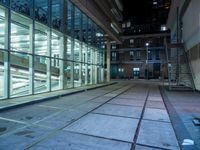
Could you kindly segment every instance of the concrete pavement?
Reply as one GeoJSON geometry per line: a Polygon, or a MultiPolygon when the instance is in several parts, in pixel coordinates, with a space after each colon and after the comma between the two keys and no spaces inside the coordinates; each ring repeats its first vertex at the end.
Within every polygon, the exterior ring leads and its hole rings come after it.
{"type": "Polygon", "coordinates": [[[44,150],[48,149],[73,150],[124,150],[137,149],[135,150],[168,149],[179,150],[180,148],[170,119],[159,90],[158,83],[154,84],[142,82],[140,83],[132,81],[124,81],[116,84],[96,89],[62,97],[52,100],[5,111],[0,113],[0,150],[14,150],[31,149],[44,150]]]}

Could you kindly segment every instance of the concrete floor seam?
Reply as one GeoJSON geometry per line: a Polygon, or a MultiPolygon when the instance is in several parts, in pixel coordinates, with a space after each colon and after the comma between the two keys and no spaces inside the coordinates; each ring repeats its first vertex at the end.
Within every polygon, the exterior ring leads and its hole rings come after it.
{"type": "MultiPolygon", "coordinates": [[[[91,112],[105,104],[104,102],[103,104],[102,104],[96,108],[92,110],[80,117],[76,119],[72,122],[70,123],[66,126],[60,127],[62,128],[56,129],[56,130],[49,133],[49,135],[48,133],[46,137],[42,138],[42,139],[35,142],[25,148],[25,150],[27,150],[32,147],[38,144],[38,143],[42,143],[41,142],[46,140],[50,137],[54,135],[59,131],[65,128],[78,120],[82,118],[91,112]]],[[[116,97],[121,94],[121,93],[116,96],[110,99],[111,100],[115,98],[116,97]]],[[[124,92],[121,92],[123,93],[129,89],[125,90],[124,92]]]]}

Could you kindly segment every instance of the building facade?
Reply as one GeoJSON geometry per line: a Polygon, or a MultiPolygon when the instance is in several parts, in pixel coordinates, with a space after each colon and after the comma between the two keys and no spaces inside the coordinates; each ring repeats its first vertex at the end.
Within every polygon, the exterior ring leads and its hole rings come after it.
{"type": "Polygon", "coordinates": [[[123,44],[113,44],[111,50],[111,78],[132,79],[157,79],[162,77],[167,79],[166,56],[164,44],[165,40],[169,40],[169,33],[165,30],[163,30],[163,26],[155,27],[153,31],[151,25],[138,25],[132,26],[130,21],[123,24],[124,34],[122,37],[123,39],[123,44]],[[153,32],[157,31],[157,33],[151,34],[152,30],[153,32]]]}
{"type": "Polygon", "coordinates": [[[104,82],[104,70],[105,37],[110,40],[114,40],[119,42],[118,33],[120,29],[113,19],[114,17],[106,20],[108,22],[101,22],[100,18],[104,17],[103,13],[95,15],[92,11],[97,11],[95,10],[89,10],[99,4],[95,3],[90,8],[86,4],[86,0],[83,4],[77,0],[10,0],[0,0],[0,99],[4,99],[22,96],[54,91],[100,83],[104,82]],[[104,27],[109,22],[111,28],[104,29],[104,27]]]}

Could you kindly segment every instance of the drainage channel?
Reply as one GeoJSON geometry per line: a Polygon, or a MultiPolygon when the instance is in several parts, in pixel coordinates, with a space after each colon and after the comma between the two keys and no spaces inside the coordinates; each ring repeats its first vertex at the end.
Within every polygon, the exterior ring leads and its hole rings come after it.
{"type": "Polygon", "coordinates": [[[149,86],[148,88],[147,95],[145,101],[142,111],[138,124],[135,134],[134,139],[133,137],[133,142],[131,148],[131,150],[135,150],[137,138],[138,138],[140,128],[141,124],[144,114],[146,105],[149,95],[149,86]]]}
{"type": "MultiPolygon", "coordinates": [[[[41,139],[40,140],[33,143],[24,149],[25,150],[27,150],[44,141],[48,139],[54,135],[61,130],[67,127],[68,126],[69,126],[80,119],[84,117],[95,110],[99,108],[108,102],[112,100],[120,95],[124,93],[130,89],[134,87],[135,86],[127,86],[127,87],[123,89],[125,90],[121,92],[107,101],[98,106],[90,111],[86,113],[80,117],[76,119],[75,119],[70,123],[64,126],[54,130],[51,132],[46,136],[41,139]]],[[[120,89],[120,88],[111,92],[108,93],[111,93],[120,89]]],[[[111,138],[110,140],[112,140],[111,138]]]]}
{"type": "Polygon", "coordinates": [[[171,123],[172,126],[175,134],[178,141],[179,147],[183,150],[198,150],[198,147],[197,149],[196,145],[188,143],[185,145],[183,144],[186,139],[186,141],[192,139],[189,133],[184,125],[184,124],[178,114],[168,98],[165,92],[165,89],[163,87],[159,86],[159,89],[164,103],[170,119],[171,123]]]}

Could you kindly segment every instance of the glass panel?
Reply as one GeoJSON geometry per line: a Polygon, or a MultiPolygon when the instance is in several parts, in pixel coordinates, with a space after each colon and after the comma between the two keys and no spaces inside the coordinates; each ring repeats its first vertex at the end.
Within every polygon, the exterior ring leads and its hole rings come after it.
{"type": "Polygon", "coordinates": [[[10,95],[11,97],[15,97],[29,94],[29,87],[33,85],[30,84],[29,78],[30,80],[31,75],[29,71],[29,66],[30,62],[29,59],[31,56],[26,54],[18,53],[15,52],[10,54],[10,69],[11,67],[10,76],[10,95]]]}
{"type": "Polygon", "coordinates": [[[82,84],[83,85],[87,84],[86,81],[86,74],[87,68],[87,64],[83,63],[82,66],[82,71],[81,69],[82,74],[81,76],[82,78],[82,82],[81,80],[82,84]]]}
{"type": "Polygon", "coordinates": [[[49,87],[48,88],[49,84],[48,76],[49,72],[48,70],[49,62],[49,58],[44,57],[40,56],[35,56],[34,63],[35,68],[34,73],[35,73],[34,76],[34,93],[41,93],[47,91],[48,91],[49,87]]]}
{"type": "Polygon", "coordinates": [[[39,23],[35,23],[35,42],[34,40],[35,48],[35,54],[40,55],[47,56],[48,54],[48,34],[50,34],[47,27],[46,28],[43,24],[39,23]]]}
{"type": "Polygon", "coordinates": [[[30,32],[32,31],[30,27],[31,27],[31,21],[27,18],[21,16],[21,15],[14,13],[12,13],[11,16],[12,21],[11,24],[11,39],[10,37],[11,43],[11,50],[15,51],[26,52],[31,52],[30,49],[30,42],[31,37],[30,32]]]}
{"type": "Polygon", "coordinates": [[[11,0],[11,7],[12,9],[28,16],[31,16],[32,12],[32,8],[34,7],[31,6],[32,2],[31,0],[11,0]]]}
{"type": "Polygon", "coordinates": [[[90,64],[88,64],[88,84],[92,84],[92,65],[90,64]]]}
{"type": "Polygon", "coordinates": [[[84,13],[82,19],[83,17],[82,21],[83,19],[82,23],[82,27],[83,39],[82,39],[84,43],[85,41],[87,44],[87,37],[88,39],[87,35],[88,23],[88,18],[84,13]]]}
{"type": "Polygon", "coordinates": [[[4,83],[5,77],[5,73],[4,62],[5,62],[4,55],[5,52],[4,52],[0,50],[0,99],[4,98],[4,92],[6,84],[5,86],[4,83]]]}
{"type": "Polygon", "coordinates": [[[82,61],[83,63],[87,63],[87,45],[83,43],[82,44],[82,61]]]}
{"type": "Polygon", "coordinates": [[[74,69],[74,87],[78,87],[81,86],[81,63],[79,63],[75,62],[74,69]]]}
{"type": "Polygon", "coordinates": [[[53,58],[63,58],[63,47],[64,49],[63,44],[64,44],[63,41],[63,36],[60,32],[54,31],[52,31],[51,44],[51,52],[52,50],[51,54],[53,58]]]}
{"type": "Polygon", "coordinates": [[[51,68],[51,87],[52,91],[62,89],[62,85],[61,85],[63,81],[61,72],[63,69],[63,60],[55,59],[56,58],[52,59],[51,60],[51,65],[52,63],[51,68]]]}
{"type": "Polygon", "coordinates": [[[8,5],[8,1],[10,0],[0,0],[0,4],[1,3],[8,5]]]}
{"type": "Polygon", "coordinates": [[[93,28],[91,19],[88,19],[88,37],[87,38],[88,42],[86,42],[90,45],[92,45],[93,32],[93,28]]]}
{"type": "Polygon", "coordinates": [[[92,49],[89,45],[88,47],[88,51],[86,52],[88,52],[87,59],[88,63],[92,64],[90,63],[92,63],[91,59],[91,55],[92,49]]]}
{"type": "Polygon", "coordinates": [[[64,13],[60,11],[64,9],[61,8],[62,4],[61,6],[61,0],[52,0],[52,27],[56,29],[60,30],[61,26],[61,14],[64,13]]]}
{"type": "Polygon", "coordinates": [[[68,14],[67,19],[67,34],[70,35],[72,34],[72,27],[73,23],[72,25],[73,22],[72,22],[74,15],[73,8],[74,10],[74,5],[68,0],[67,3],[68,1],[67,8],[67,16],[68,14]]]}
{"type": "Polygon", "coordinates": [[[36,20],[41,22],[45,24],[47,24],[48,20],[48,16],[47,18],[48,14],[48,0],[35,0],[35,18],[36,20]]]}
{"type": "Polygon", "coordinates": [[[74,53],[74,61],[81,61],[81,42],[77,40],[75,40],[74,53]]]}
{"type": "Polygon", "coordinates": [[[0,47],[1,49],[5,49],[5,37],[6,39],[5,34],[6,30],[5,25],[5,11],[1,6],[0,9],[0,47]]]}
{"type": "Polygon", "coordinates": [[[74,33],[75,31],[74,35],[75,34],[74,38],[80,40],[81,38],[81,11],[76,7],[75,6],[75,10],[74,23],[74,33]]]}
{"type": "Polygon", "coordinates": [[[68,53],[66,55],[68,56],[66,56],[67,60],[73,60],[72,47],[72,43],[73,45],[72,41],[73,43],[72,38],[68,37],[67,40],[67,44],[66,42],[67,46],[66,45],[67,49],[66,53],[68,53]]]}
{"type": "Polygon", "coordinates": [[[64,87],[65,89],[70,88],[74,87],[73,86],[73,62],[69,61],[65,61],[64,68],[65,66],[64,71],[64,87]]]}

